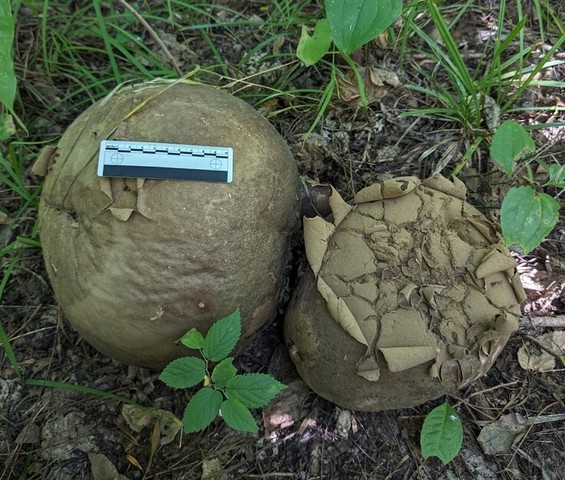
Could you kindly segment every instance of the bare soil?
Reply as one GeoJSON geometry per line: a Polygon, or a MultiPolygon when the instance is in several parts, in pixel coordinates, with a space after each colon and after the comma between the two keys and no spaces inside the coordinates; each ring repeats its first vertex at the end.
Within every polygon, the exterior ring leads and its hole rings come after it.
{"type": "MultiPolygon", "coordinates": [[[[191,392],[173,392],[157,379],[159,373],[116,363],[94,350],[65,323],[49,285],[40,250],[27,250],[10,276],[0,309],[0,317],[24,375],[19,379],[5,354],[0,355],[0,479],[67,480],[143,479],[184,480],[206,478],[227,479],[544,479],[565,479],[565,422],[554,415],[565,413],[565,367],[555,359],[549,366],[525,370],[517,360],[524,346],[531,355],[542,354],[538,344],[544,334],[565,330],[565,269],[564,228],[561,222],[549,239],[529,256],[516,255],[528,295],[522,325],[487,375],[462,392],[411,409],[372,413],[344,411],[308,390],[295,373],[282,340],[282,313],[236,361],[242,371],[269,371],[290,386],[270,407],[254,413],[261,426],[258,436],[230,431],[219,419],[203,433],[178,436],[171,444],[160,446],[152,424],[136,433],[122,417],[123,403],[77,391],[26,384],[26,380],[47,380],[89,387],[120,395],[142,405],[171,411],[180,418],[191,392]],[[423,460],[419,445],[420,430],[426,413],[447,399],[456,409],[465,428],[462,452],[447,467],[435,458],[423,460]],[[509,414],[514,415],[506,447],[498,454],[486,454],[476,438],[487,425],[509,414]]],[[[396,73],[400,85],[387,88],[371,106],[368,113],[335,98],[317,129],[307,138],[303,137],[317,114],[315,104],[306,109],[299,101],[283,96],[260,107],[290,145],[302,174],[334,185],[346,198],[383,174],[428,176],[447,162],[442,172],[449,173],[468,144],[466,134],[456,125],[429,118],[418,119],[400,116],[407,108],[428,106],[428,100],[405,86],[418,81],[410,64],[418,58],[400,58],[393,48],[371,44],[358,61],[396,73]]],[[[485,155],[463,170],[461,177],[468,185],[470,202],[494,217],[505,189],[485,155]]],[[[483,49],[477,34],[495,14],[493,1],[483,2],[493,13],[466,17],[458,28],[461,50],[471,65],[483,49]]],[[[224,46],[234,78],[255,73],[237,71],[237,59],[261,40],[261,32],[240,30],[237,35],[214,39],[224,46]]],[[[62,108],[52,113],[52,123],[34,121],[35,137],[52,138],[64,130],[79,112],[62,108]]],[[[549,133],[536,132],[536,144],[544,146],[546,161],[565,158],[564,129],[553,129],[549,133]]],[[[563,92],[531,88],[522,100],[524,105],[562,105],[563,92]]],[[[321,68],[314,68],[293,80],[296,87],[323,86],[328,74],[321,68]]],[[[37,213],[30,209],[28,215],[9,227],[8,242],[31,231],[37,213]]],[[[46,95],[42,79],[36,78],[37,84],[21,85],[23,103],[40,112],[32,93],[46,95]]],[[[551,114],[524,113],[522,120],[533,122],[564,121],[562,111],[551,114]]],[[[262,64],[258,58],[255,84],[272,83],[272,63],[262,64]]],[[[203,65],[210,54],[205,44],[193,41],[189,48],[203,65]]],[[[182,68],[189,64],[181,43],[167,39],[182,68]]],[[[0,201],[8,210],[18,202],[4,187],[0,188],[0,201]]],[[[290,38],[277,47],[290,53],[296,46],[290,38]]],[[[551,70],[555,80],[565,80],[565,70],[561,67],[551,70]]],[[[264,15],[262,5],[254,3],[247,15],[264,15]]],[[[23,27],[19,30],[20,44],[32,33],[23,27]]],[[[301,261],[301,249],[297,245],[294,273],[301,261]]],[[[42,181],[28,173],[30,186],[42,181]]]]}

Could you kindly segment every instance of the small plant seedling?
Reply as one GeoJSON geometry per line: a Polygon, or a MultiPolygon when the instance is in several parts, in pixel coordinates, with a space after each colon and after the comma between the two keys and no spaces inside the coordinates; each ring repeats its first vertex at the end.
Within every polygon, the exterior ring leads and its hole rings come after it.
{"type": "Polygon", "coordinates": [[[174,360],[166,366],[159,378],[167,385],[175,389],[192,387],[202,382],[202,388],[191,397],[183,414],[183,429],[188,433],[200,431],[209,426],[219,413],[227,425],[236,430],[247,432],[258,432],[258,427],[249,409],[262,407],[268,404],[286,386],[269,375],[257,373],[238,375],[232,357],[228,357],[241,335],[240,313],[238,308],[231,314],[215,322],[205,336],[194,328],[187,332],[179,341],[188,348],[199,350],[202,358],[191,356],[184,357],[174,360]],[[210,363],[216,363],[211,371],[210,363]]]}
{"type": "MultiPolygon", "coordinates": [[[[526,254],[537,247],[553,229],[558,221],[559,213],[559,203],[551,196],[543,192],[536,191],[531,169],[526,165],[530,185],[518,187],[512,187],[504,197],[501,207],[500,216],[502,232],[505,242],[509,245],[518,245],[526,254]]],[[[512,176],[518,161],[527,153],[534,153],[535,145],[533,140],[523,126],[513,120],[508,120],[501,124],[493,137],[490,147],[490,154],[494,162],[508,177],[512,176]]],[[[564,168],[557,165],[552,165],[546,168],[548,175],[547,185],[552,185],[562,189],[565,184],[564,168]]]]}
{"type": "Polygon", "coordinates": [[[420,441],[421,452],[424,459],[434,456],[440,459],[444,465],[450,462],[459,452],[461,448],[463,439],[463,430],[460,419],[455,410],[446,402],[440,405],[429,412],[425,419],[421,430],[420,441]]]}
{"type": "MultiPolygon", "coordinates": [[[[333,42],[342,57],[354,73],[357,81],[361,102],[365,109],[367,104],[364,81],[358,68],[350,56],[351,53],[376,38],[400,16],[403,4],[402,0],[325,0],[324,4],[326,17],[318,20],[311,36],[308,32],[308,28],[303,26],[301,36],[296,53],[298,58],[307,66],[314,65],[328,53],[333,42]]],[[[337,86],[336,66],[332,59],[331,70],[331,76],[322,96],[319,107],[319,112],[314,123],[310,128],[308,134],[312,131],[321,118],[337,86]]]]}

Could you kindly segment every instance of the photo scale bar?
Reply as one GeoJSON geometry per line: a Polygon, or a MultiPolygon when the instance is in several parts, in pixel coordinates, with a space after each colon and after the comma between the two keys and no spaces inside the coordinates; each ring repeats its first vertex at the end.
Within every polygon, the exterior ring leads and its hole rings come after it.
{"type": "Polygon", "coordinates": [[[103,140],[100,146],[98,169],[98,176],[184,180],[231,183],[233,176],[233,149],[229,147],[222,147],[125,141],[109,140],[103,140]]]}

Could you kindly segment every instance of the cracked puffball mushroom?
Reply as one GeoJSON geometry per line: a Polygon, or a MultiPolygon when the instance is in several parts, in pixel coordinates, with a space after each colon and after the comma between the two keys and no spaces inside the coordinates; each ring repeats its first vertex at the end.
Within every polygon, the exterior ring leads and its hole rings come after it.
{"type": "Polygon", "coordinates": [[[521,303],[525,296],[514,261],[491,223],[477,210],[465,201],[465,187],[459,179],[436,176],[422,182],[414,177],[399,177],[375,184],[358,192],[351,205],[344,202],[335,190],[329,198],[331,216],[304,219],[305,248],[309,266],[299,282],[285,316],[285,337],[292,358],[302,378],[319,395],[346,409],[372,411],[411,407],[453,392],[478,378],[489,369],[512,333],[517,329],[521,303]]]}
{"type": "Polygon", "coordinates": [[[213,322],[240,308],[242,321],[242,345],[248,342],[254,332],[275,316],[282,287],[286,282],[289,241],[299,225],[299,178],[295,162],[286,144],[271,124],[248,104],[215,88],[192,83],[152,82],[121,90],[90,107],[69,127],[56,148],[42,158],[34,171],[47,173],[40,206],[41,238],[46,266],[55,293],[64,315],[81,336],[98,350],[121,362],[159,369],[178,356],[186,355],[186,348],[176,341],[193,326],[204,333],[213,322]],[[233,147],[233,179],[232,183],[97,177],[97,166],[100,141],[106,139],[227,147],[233,147]]]}

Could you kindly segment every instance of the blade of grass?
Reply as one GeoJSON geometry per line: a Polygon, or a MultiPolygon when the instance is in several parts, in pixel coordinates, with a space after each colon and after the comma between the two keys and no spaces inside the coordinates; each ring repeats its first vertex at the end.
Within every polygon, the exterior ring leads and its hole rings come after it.
{"type": "Polygon", "coordinates": [[[94,0],[93,5],[95,12],[99,30],[100,33],[105,46],[107,57],[112,69],[114,78],[117,83],[123,83],[123,79],[115,57],[112,45],[115,44],[112,37],[108,33],[106,26],[106,22],[101,10],[100,0],[94,0]]]}
{"type": "Polygon", "coordinates": [[[306,133],[304,138],[307,138],[314,130],[318,124],[321,120],[324,114],[330,103],[337,85],[337,80],[336,76],[335,67],[331,71],[331,76],[329,81],[326,86],[322,95],[319,102],[317,114],[314,121],[306,133]]]}
{"type": "MultiPolygon", "coordinates": [[[[9,361],[17,376],[21,378],[22,374],[19,364],[2,322],[0,322],[0,342],[9,361]]],[[[20,254],[16,254],[10,261],[4,272],[0,285],[0,302],[2,298],[9,279],[19,259],[20,254]]]]}
{"type": "Polygon", "coordinates": [[[518,98],[522,95],[526,88],[530,86],[539,72],[543,70],[554,54],[561,46],[565,41],[565,34],[555,42],[552,48],[548,50],[541,60],[537,63],[528,76],[518,87],[502,107],[501,110],[504,113],[514,102],[518,98]]]}
{"type": "Polygon", "coordinates": [[[461,55],[459,49],[447,27],[439,9],[436,4],[435,0],[426,0],[430,10],[430,14],[449,55],[450,63],[453,65],[451,73],[459,79],[468,95],[475,95],[477,93],[474,80],[470,75],[464,60],[461,55]]]}
{"type": "Polygon", "coordinates": [[[91,387],[76,385],[63,382],[46,380],[33,379],[29,379],[24,382],[29,386],[33,386],[57,389],[72,391],[77,393],[93,395],[108,400],[112,400],[132,405],[149,410],[152,408],[142,406],[132,400],[125,397],[91,387]]]}

